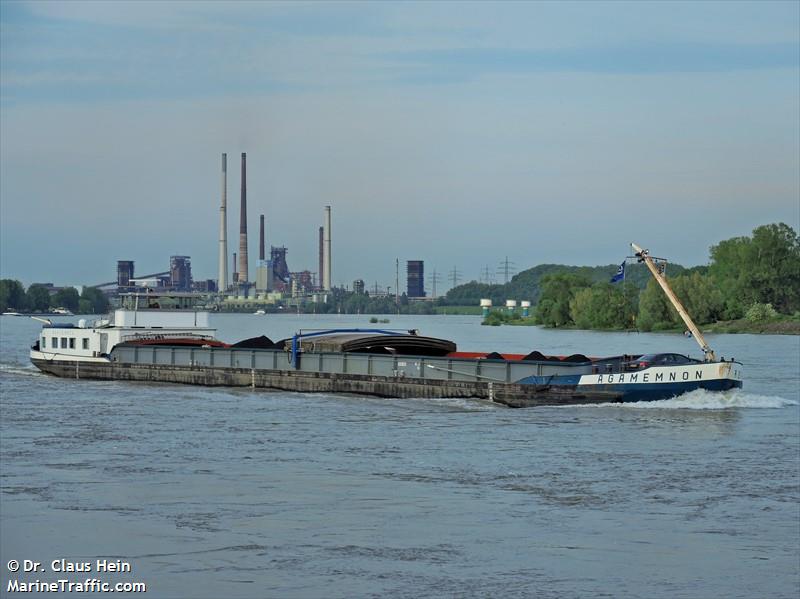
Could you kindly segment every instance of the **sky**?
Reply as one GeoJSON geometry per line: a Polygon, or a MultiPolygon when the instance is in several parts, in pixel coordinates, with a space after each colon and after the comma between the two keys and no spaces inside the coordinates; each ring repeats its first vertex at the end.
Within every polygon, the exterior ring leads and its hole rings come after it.
{"type": "Polygon", "coordinates": [[[135,260],[137,275],[167,270],[170,254],[191,255],[194,279],[217,278],[221,153],[228,152],[228,251],[238,249],[240,152],[247,152],[251,279],[256,265],[259,213],[267,216],[267,244],[287,246],[290,270],[317,270],[318,234],[325,205],[332,205],[333,283],[346,286],[359,277],[369,285],[394,286],[396,260],[422,259],[429,279],[435,268],[440,292],[450,287],[449,273],[456,268],[462,282],[495,272],[506,257],[520,270],[542,263],[593,265],[622,262],[632,241],[683,265],[707,264],[710,245],[775,221],[800,229],[800,2],[291,2],[2,2],[0,6],[0,278],[79,285],[114,280],[117,259],[135,260]]]}

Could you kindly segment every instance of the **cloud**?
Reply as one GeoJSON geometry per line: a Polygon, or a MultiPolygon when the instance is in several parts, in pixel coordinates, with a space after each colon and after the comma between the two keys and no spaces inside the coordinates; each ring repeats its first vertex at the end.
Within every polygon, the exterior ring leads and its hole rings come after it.
{"type": "Polygon", "coordinates": [[[582,47],[535,50],[512,48],[468,48],[421,50],[388,53],[383,56],[408,74],[408,67],[415,67],[420,76],[453,78],[456,74],[467,77],[496,73],[545,73],[564,72],[646,74],[721,72],[783,68],[796,69],[800,66],[800,46],[796,43],[754,44],[653,43],[595,47],[582,47]]]}
{"type": "Polygon", "coordinates": [[[145,2],[134,0],[99,1],[95,0],[71,0],[67,2],[58,0],[25,2],[24,7],[34,17],[45,20],[145,30],[207,31],[233,29],[289,34],[304,37],[339,35],[374,35],[390,33],[383,18],[385,11],[380,3],[346,2],[217,1],[187,2],[182,0],[145,2]]]}

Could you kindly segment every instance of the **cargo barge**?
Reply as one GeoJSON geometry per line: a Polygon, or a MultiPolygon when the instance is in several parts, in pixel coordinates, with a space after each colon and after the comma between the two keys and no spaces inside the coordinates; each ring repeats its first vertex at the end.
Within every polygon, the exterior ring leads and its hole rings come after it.
{"type": "MultiPolygon", "coordinates": [[[[362,394],[395,398],[480,398],[515,407],[637,401],[665,399],[696,389],[722,391],[743,386],[740,362],[718,360],[681,306],[677,309],[704,350],[704,361],[677,354],[624,355],[600,358],[576,354],[569,356],[548,356],[536,351],[523,355],[459,352],[452,341],[422,336],[418,332],[382,329],[301,330],[290,338],[275,342],[263,336],[229,344],[216,339],[216,332],[209,324],[209,312],[194,308],[191,294],[133,294],[124,295],[123,304],[109,319],[89,324],[82,320],[77,325],[45,323],[40,336],[31,349],[31,362],[42,371],[59,377],[260,388],[302,392],[362,394]]],[[[643,262],[651,260],[646,252],[634,246],[643,262]]]]}

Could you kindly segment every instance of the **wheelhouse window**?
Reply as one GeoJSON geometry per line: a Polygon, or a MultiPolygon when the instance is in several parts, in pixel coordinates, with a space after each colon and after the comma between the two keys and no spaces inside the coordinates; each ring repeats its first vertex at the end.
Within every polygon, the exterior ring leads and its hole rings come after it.
{"type": "Polygon", "coordinates": [[[76,345],[76,341],[75,338],[69,338],[69,348],[71,349],[75,349],[76,345]]]}
{"type": "Polygon", "coordinates": [[[42,336],[41,339],[41,349],[45,349],[46,347],[46,337],[42,336]]]}
{"type": "Polygon", "coordinates": [[[58,337],[54,337],[52,338],[51,339],[51,348],[56,349],[59,347],[58,337]]]}
{"type": "Polygon", "coordinates": [[[82,349],[84,350],[88,350],[89,348],[89,338],[83,338],[82,341],[82,349]]]}
{"type": "Polygon", "coordinates": [[[67,338],[63,337],[61,337],[61,347],[62,349],[66,349],[68,346],[68,342],[67,338]]]}

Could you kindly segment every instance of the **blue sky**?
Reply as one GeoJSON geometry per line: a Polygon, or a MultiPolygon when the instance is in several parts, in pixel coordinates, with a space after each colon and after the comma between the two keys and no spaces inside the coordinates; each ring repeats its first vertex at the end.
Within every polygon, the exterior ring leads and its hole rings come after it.
{"type": "Polygon", "coordinates": [[[0,275],[23,280],[75,284],[112,280],[117,259],[134,259],[139,273],[164,270],[170,254],[191,254],[195,278],[216,277],[220,152],[229,154],[229,240],[233,251],[238,221],[238,154],[247,151],[251,256],[257,256],[257,215],[266,213],[268,242],[287,246],[290,268],[316,270],[317,234],[325,204],[333,207],[334,283],[348,284],[356,278],[393,286],[395,259],[425,259],[427,271],[459,269],[468,280],[507,256],[522,268],[541,263],[603,264],[620,262],[632,240],[685,265],[705,263],[710,244],[776,220],[800,227],[800,2],[423,3],[9,2],[0,2],[0,275]]]}

